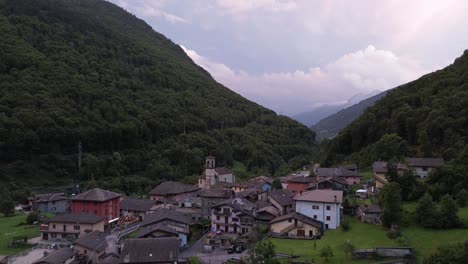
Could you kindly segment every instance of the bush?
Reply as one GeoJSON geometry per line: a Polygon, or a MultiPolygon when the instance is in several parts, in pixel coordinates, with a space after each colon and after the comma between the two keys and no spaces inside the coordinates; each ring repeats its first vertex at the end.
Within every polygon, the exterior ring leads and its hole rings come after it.
{"type": "Polygon", "coordinates": [[[26,224],[31,225],[35,224],[34,223],[39,221],[39,214],[36,212],[32,212],[29,214],[28,215],[26,219],[26,224]]]}
{"type": "Polygon", "coordinates": [[[342,221],[341,226],[342,231],[346,232],[350,230],[351,228],[351,224],[350,226],[349,220],[346,219],[342,221]]]}

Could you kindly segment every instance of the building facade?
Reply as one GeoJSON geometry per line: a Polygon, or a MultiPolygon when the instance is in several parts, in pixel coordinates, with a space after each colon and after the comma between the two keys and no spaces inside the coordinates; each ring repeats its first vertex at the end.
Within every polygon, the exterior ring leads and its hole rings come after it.
{"type": "Polygon", "coordinates": [[[314,190],[303,193],[302,195],[293,198],[296,202],[296,212],[300,213],[304,215],[324,223],[324,229],[335,229],[340,226],[341,220],[341,205],[343,197],[343,192],[334,190],[314,190]]]}
{"type": "Polygon", "coordinates": [[[119,218],[120,212],[120,198],[122,195],[117,193],[97,188],[85,192],[75,196],[70,199],[70,207],[71,213],[76,214],[92,214],[104,217],[108,222],[114,219],[119,218]]]}

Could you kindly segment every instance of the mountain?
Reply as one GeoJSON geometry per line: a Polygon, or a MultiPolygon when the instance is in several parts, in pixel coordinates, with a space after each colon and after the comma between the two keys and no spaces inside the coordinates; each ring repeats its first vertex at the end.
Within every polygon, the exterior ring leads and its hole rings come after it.
{"type": "Polygon", "coordinates": [[[218,83],[204,70],[193,62],[180,47],[139,19],[112,3],[95,0],[2,0],[0,7],[0,182],[19,185],[50,186],[71,183],[71,179],[82,182],[92,181],[129,193],[143,192],[151,186],[152,182],[164,179],[177,179],[201,173],[205,155],[215,155],[219,166],[231,166],[237,161],[251,172],[279,174],[310,161],[317,151],[314,141],[315,134],[304,126],[246,99],[218,83]]]}
{"type": "MultiPolygon", "coordinates": [[[[368,165],[377,159],[388,160],[406,156],[427,157],[442,157],[449,163],[460,164],[468,161],[468,52],[466,50],[463,55],[455,60],[453,64],[443,69],[426,75],[412,82],[400,86],[388,92],[386,96],[365,110],[363,114],[344,129],[330,142],[324,151],[323,164],[330,164],[347,160],[358,162],[363,166],[368,165]]],[[[448,184],[453,186],[454,182],[448,184]]],[[[443,176],[448,179],[447,175],[443,176]]]]}
{"type": "Polygon", "coordinates": [[[363,100],[358,103],[343,109],[321,120],[311,127],[316,133],[316,137],[319,142],[326,138],[332,138],[336,136],[341,130],[352,122],[357,118],[369,107],[375,104],[376,100],[377,101],[386,95],[388,91],[385,91],[364,100],[363,100]]]}
{"type": "Polygon", "coordinates": [[[374,91],[368,94],[359,93],[354,95],[350,98],[344,103],[336,104],[328,104],[317,107],[310,111],[304,112],[291,116],[291,118],[309,127],[313,126],[319,121],[345,108],[355,104],[361,101],[374,95],[379,93],[379,91],[374,91]]]}

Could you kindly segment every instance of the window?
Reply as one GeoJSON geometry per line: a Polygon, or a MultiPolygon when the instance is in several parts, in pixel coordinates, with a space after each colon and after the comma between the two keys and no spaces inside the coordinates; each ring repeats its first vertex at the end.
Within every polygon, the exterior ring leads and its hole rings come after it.
{"type": "Polygon", "coordinates": [[[87,254],[87,250],[85,248],[84,253],[85,254],[87,254]]]}
{"type": "Polygon", "coordinates": [[[56,225],[54,224],[52,226],[54,230],[56,227],[56,225]]]}
{"type": "Polygon", "coordinates": [[[239,220],[239,218],[232,218],[233,223],[234,222],[238,222],[239,220]]]}
{"type": "Polygon", "coordinates": [[[94,214],[97,214],[97,210],[94,210],[94,214]]]}
{"type": "Polygon", "coordinates": [[[326,206],[326,210],[330,210],[332,208],[330,206],[326,206]]]}
{"type": "Polygon", "coordinates": [[[330,216],[326,216],[326,220],[329,221],[330,221],[331,217],[330,216]]]}
{"type": "Polygon", "coordinates": [[[80,225],[74,225],[74,230],[80,230],[80,225]]]}
{"type": "Polygon", "coordinates": [[[313,218],[316,219],[317,219],[317,215],[314,215],[313,218]]]}
{"type": "Polygon", "coordinates": [[[314,210],[319,210],[319,206],[317,205],[313,205],[312,208],[314,210]]]}
{"type": "Polygon", "coordinates": [[[216,216],[216,220],[220,220],[220,216],[216,216]]]}
{"type": "Polygon", "coordinates": [[[216,229],[219,230],[220,230],[220,225],[216,225],[216,229]]]}
{"type": "Polygon", "coordinates": [[[56,238],[57,236],[57,234],[53,233],[51,235],[52,238],[56,238]]]}
{"type": "Polygon", "coordinates": [[[292,219],[288,219],[288,222],[291,223],[292,221],[292,219]]]}
{"type": "Polygon", "coordinates": [[[427,167],[422,167],[422,169],[425,173],[428,169],[427,167]]]}

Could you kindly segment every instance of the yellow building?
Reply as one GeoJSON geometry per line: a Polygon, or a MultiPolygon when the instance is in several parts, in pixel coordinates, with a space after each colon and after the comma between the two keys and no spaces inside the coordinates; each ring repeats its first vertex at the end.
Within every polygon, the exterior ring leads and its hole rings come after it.
{"type": "Polygon", "coordinates": [[[321,236],[323,228],[323,223],[317,220],[296,212],[294,212],[289,214],[277,217],[270,222],[270,230],[274,236],[300,237],[307,238],[313,238],[321,236]]]}

